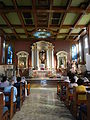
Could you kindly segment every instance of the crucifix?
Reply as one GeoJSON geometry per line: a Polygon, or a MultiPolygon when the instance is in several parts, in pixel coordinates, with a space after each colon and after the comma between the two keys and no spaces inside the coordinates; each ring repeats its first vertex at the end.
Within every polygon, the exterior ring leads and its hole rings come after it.
{"type": "Polygon", "coordinates": [[[42,64],[45,64],[45,60],[46,56],[45,55],[45,51],[43,50],[39,53],[40,55],[40,59],[42,64]]]}

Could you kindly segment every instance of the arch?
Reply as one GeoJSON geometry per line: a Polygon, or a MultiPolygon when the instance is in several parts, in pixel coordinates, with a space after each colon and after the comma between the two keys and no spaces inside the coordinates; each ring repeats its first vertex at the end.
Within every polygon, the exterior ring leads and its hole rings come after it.
{"type": "Polygon", "coordinates": [[[56,55],[63,54],[67,54],[65,55],[69,54],[65,51],[59,51],[59,53],[58,51],[56,55]]]}
{"type": "Polygon", "coordinates": [[[15,55],[17,55],[18,61],[18,68],[20,69],[24,69],[28,68],[28,57],[29,53],[25,51],[20,51],[15,55]]]}
{"type": "Polygon", "coordinates": [[[17,52],[16,56],[17,54],[17,56],[21,54],[22,55],[29,55],[29,53],[25,51],[21,51],[17,52]]]}

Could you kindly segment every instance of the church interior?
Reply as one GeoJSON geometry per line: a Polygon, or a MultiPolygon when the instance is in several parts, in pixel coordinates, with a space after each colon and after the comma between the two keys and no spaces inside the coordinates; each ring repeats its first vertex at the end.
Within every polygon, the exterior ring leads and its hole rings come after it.
{"type": "Polygon", "coordinates": [[[90,0],[0,0],[0,120],[62,120],[90,120],[90,113],[89,115],[90,107],[90,0]]]}

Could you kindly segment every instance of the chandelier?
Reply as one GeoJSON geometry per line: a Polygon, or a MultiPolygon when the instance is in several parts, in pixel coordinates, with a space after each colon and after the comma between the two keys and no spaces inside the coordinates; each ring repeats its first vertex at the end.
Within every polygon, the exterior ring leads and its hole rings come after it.
{"type": "Polygon", "coordinates": [[[33,36],[37,38],[47,38],[51,36],[51,33],[48,31],[44,29],[40,30],[42,29],[40,29],[34,33],[33,36]]]}

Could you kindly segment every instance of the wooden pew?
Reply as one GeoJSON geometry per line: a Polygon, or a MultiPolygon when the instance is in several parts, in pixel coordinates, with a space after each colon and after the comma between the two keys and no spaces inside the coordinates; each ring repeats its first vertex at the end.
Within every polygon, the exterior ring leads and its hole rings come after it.
{"type": "Polygon", "coordinates": [[[69,107],[70,110],[70,105],[73,100],[73,87],[71,87],[67,86],[66,91],[66,106],[69,107]]]}
{"type": "Polygon", "coordinates": [[[27,95],[31,94],[30,93],[30,82],[27,82],[27,95]]]}
{"type": "Polygon", "coordinates": [[[61,84],[61,90],[60,95],[60,99],[64,101],[66,100],[66,92],[67,86],[70,84],[67,82],[62,81],[61,84]]]}
{"type": "Polygon", "coordinates": [[[15,83],[14,85],[17,89],[17,102],[19,98],[20,102],[20,108],[19,108],[20,110],[23,103],[23,87],[22,83],[15,83]]]}
{"type": "Polygon", "coordinates": [[[81,99],[80,96],[85,96],[86,94],[86,92],[78,93],[76,92],[76,88],[74,86],[73,93],[73,107],[72,105],[73,109],[72,113],[75,118],[77,118],[78,110],[79,112],[78,107],[82,104],[86,104],[87,103],[87,99],[81,99]]]}
{"type": "Polygon", "coordinates": [[[61,90],[61,86],[59,85],[61,85],[59,80],[57,83],[57,95],[59,95],[61,90]]]}
{"type": "Polygon", "coordinates": [[[25,83],[20,82],[22,83],[22,88],[23,96],[22,100],[23,98],[23,103],[25,99],[25,93],[26,83],[24,82],[25,83]]]}
{"type": "Polygon", "coordinates": [[[4,95],[9,97],[9,101],[7,102],[5,102],[5,104],[8,108],[9,106],[9,116],[10,120],[11,120],[14,114],[14,109],[13,96],[13,88],[12,86],[10,94],[9,92],[4,92],[4,95]]]}
{"type": "Polygon", "coordinates": [[[87,92],[87,101],[86,108],[87,106],[86,112],[81,111],[81,114],[82,120],[90,120],[90,92],[87,92]]]}
{"type": "Polygon", "coordinates": [[[0,94],[0,120],[8,120],[8,110],[5,111],[5,113],[3,113],[3,107],[4,109],[3,102],[3,94],[4,93],[0,94]]]}
{"type": "Polygon", "coordinates": [[[23,104],[23,86],[21,82],[20,85],[20,109],[23,104]]]}
{"type": "Polygon", "coordinates": [[[90,120],[90,92],[87,92],[87,120],[90,120]]]}

